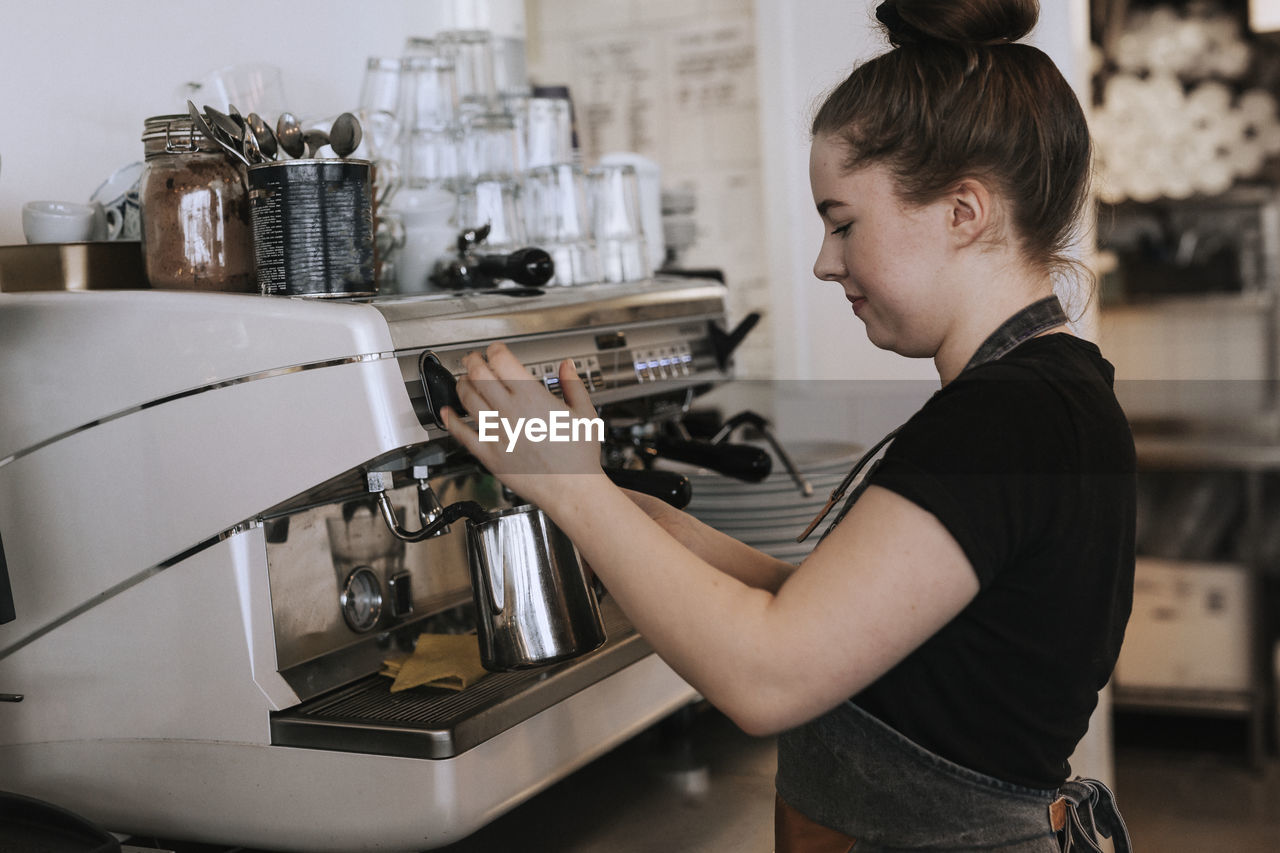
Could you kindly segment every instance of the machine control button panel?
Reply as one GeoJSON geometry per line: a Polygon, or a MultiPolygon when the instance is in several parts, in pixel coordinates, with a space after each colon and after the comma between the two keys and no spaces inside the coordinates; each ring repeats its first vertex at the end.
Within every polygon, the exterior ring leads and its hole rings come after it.
{"type": "MultiPolygon", "coordinates": [[[[507,341],[509,347],[532,377],[539,379],[556,397],[562,397],[557,365],[566,357],[572,358],[576,371],[597,405],[668,390],[649,387],[706,379],[713,381],[726,375],[724,369],[718,366],[705,319],[629,327],[613,331],[590,331],[507,341]]],[[[420,369],[420,351],[414,350],[399,359],[416,415],[429,428],[437,425],[426,401],[420,369]]],[[[456,380],[467,373],[462,359],[476,348],[476,343],[431,350],[456,380]]]]}
{"type": "Polygon", "coordinates": [[[636,380],[641,383],[688,377],[694,373],[692,349],[686,341],[651,348],[632,350],[632,357],[636,380]]]}
{"type": "MultiPolygon", "coordinates": [[[[578,376],[589,391],[602,390],[604,386],[603,375],[597,355],[572,358],[578,376]]],[[[526,365],[526,369],[536,378],[541,379],[549,390],[558,397],[564,396],[559,379],[559,361],[526,365]]]]}
{"type": "MultiPolygon", "coordinates": [[[[580,378],[591,393],[609,388],[687,378],[697,373],[698,367],[692,344],[686,340],[619,352],[617,357],[609,360],[619,362],[609,369],[609,379],[598,354],[574,357],[573,362],[580,378]]],[[[545,361],[525,365],[530,375],[541,380],[554,395],[562,397],[558,372],[559,361],[545,361]]]]}

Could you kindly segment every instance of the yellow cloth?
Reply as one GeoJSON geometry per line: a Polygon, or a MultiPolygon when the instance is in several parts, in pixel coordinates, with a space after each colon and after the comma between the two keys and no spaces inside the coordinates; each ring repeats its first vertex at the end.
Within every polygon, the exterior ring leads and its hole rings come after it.
{"type": "Polygon", "coordinates": [[[422,634],[417,639],[413,653],[384,661],[381,674],[394,678],[390,691],[397,692],[420,685],[426,685],[459,691],[471,685],[488,673],[481,664],[477,635],[422,634]]]}

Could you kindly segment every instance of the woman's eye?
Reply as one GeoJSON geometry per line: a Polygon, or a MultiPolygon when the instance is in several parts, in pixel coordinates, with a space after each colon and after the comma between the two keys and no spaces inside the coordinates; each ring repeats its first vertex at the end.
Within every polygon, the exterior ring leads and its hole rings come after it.
{"type": "Polygon", "coordinates": [[[846,234],[850,231],[853,223],[851,222],[836,228],[829,233],[833,234],[838,236],[846,234]]]}

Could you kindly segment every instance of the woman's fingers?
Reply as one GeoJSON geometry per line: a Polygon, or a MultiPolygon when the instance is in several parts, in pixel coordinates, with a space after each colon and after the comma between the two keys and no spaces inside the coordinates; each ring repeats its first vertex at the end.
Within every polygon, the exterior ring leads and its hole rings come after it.
{"type": "Polygon", "coordinates": [[[480,442],[477,434],[452,407],[444,406],[441,410],[441,415],[447,432],[456,439],[470,452],[474,454],[478,451],[480,442]]]}
{"type": "Polygon", "coordinates": [[[477,412],[494,408],[480,391],[476,384],[467,376],[463,376],[457,383],[456,388],[459,400],[463,405],[464,409],[469,412],[477,412]]]}
{"type": "Polygon", "coordinates": [[[571,359],[566,359],[559,364],[559,378],[564,400],[576,415],[594,417],[596,412],[585,387],[571,359]]]}
{"type": "Polygon", "coordinates": [[[527,370],[506,345],[500,342],[496,342],[488,346],[485,354],[488,366],[492,375],[506,383],[526,381],[531,378],[527,370]]]}

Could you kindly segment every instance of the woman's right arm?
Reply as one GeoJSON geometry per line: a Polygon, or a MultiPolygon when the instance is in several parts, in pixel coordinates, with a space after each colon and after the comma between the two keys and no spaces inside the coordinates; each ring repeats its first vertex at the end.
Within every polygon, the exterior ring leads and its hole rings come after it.
{"type": "Polygon", "coordinates": [[[776,592],[797,566],[771,556],[709,526],[685,512],[676,509],[657,497],[625,489],[626,495],[680,543],[711,565],[751,587],[776,592]]]}

